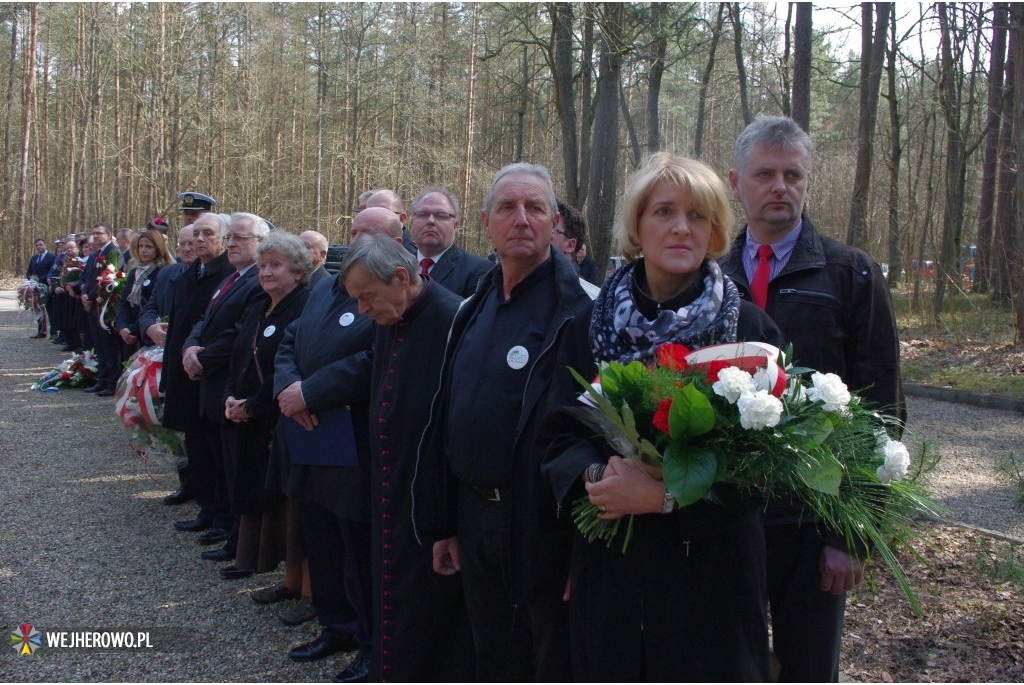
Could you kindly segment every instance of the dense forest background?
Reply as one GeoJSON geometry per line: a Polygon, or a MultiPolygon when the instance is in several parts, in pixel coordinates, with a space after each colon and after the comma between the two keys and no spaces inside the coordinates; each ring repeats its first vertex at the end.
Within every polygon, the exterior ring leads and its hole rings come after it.
{"type": "Polygon", "coordinates": [[[935,318],[948,289],[990,290],[996,300],[1018,301],[1022,226],[1015,185],[1024,92],[1012,67],[1024,15],[1010,3],[865,4],[824,10],[807,3],[208,3],[0,3],[0,100],[4,153],[0,179],[0,269],[22,270],[35,234],[53,239],[101,220],[137,229],[158,213],[178,227],[176,194],[188,188],[216,196],[223,211],[254,211],[295,232],[315,227],[335,242],[345,242],[357,195],[368,188],[391,187],[409,201],[427,184],[442,183],[461,195],[467,216],[459,242],[480,254],[488,251],[476,217],[493,171],[520,158],[550,167],[560,194],[583,210],[591,225],[591,254],[605,264],[615,203],[626,175],[644,155],[659,148],[699,157],[726,175],[736,134],[759,112],[790,114],[807,127],[816,144],[808,211],[825,233],[864,248],[887,267],[891,282],[933,276],[935,318]]]}

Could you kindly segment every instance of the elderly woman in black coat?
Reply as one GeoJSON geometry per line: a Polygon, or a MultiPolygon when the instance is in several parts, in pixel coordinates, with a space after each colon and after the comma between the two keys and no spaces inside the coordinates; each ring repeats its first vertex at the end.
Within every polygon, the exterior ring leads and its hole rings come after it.
{"type": "Polygon", "coordinates": [[[238,326],[239,332],[233,349],[225,400],[225,469],[232,512],[240,517],[235,564],[219,570],[224,579],[245,578],[253,573],[272,570],[285,556],[285,499],[279,490],[266,488],[273,430],[279,418],[279,410],[273,395],[275,356],[286,327],[300,315],[308,296],[307,283],[312,264],[308,251],[299,238],[283,231],[273,231],[258,245],[256,256],[260,284],[267,296],[248,307],[238,326]]]}

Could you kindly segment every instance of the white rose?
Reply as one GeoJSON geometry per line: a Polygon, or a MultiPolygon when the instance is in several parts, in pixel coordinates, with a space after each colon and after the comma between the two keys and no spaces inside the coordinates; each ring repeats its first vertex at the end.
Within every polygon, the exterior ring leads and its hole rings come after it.
{"type": "Polygon", "coordinates": [[[884,447],[884,462],[875,472],[882,483],[901,480],[906,476],[911,462],[908,450],[902,442],[889,440],[884,447]]]}
{"type": "Polygon", "coordinates": [[[782,402],[766,391],[760,390],[755,393],[744,393],[738,400],[736,404],[740,414],[740,421],[743,428],[750,430],[756,430],[768,427],[775,427],[779,422],[783,412],[782,402]]]}
{"type": "Polygon", "coordinates": [[[812,387],[808,389],[808,395],[811,401],[823,401],[825,411],[840,413],[844,413],[851,400],[851,394],[839,376],[831,373],[824,374],[815,371],[812,375],[812,387]]]}
{"type": "Polygon", "coordinates": [[[735,404],[743,394],[755,392],[757,389],[751,376],[745,371],[734,366],[719,370],[718,379],[712,386],[713,391],[718,395],[723,397],[731,404],[735,404]]]}

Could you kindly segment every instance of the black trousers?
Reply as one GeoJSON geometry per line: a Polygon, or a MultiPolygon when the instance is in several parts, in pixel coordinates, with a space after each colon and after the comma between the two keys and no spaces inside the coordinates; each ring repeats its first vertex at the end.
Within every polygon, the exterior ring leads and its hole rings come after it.
{"type": "Polygon", "coordinates": [[[371,525],[367,522],[356,522],[339,517],[328,509],[310,501],[299,500],[299,508],[309,570],[313,605],[324,633],[340,638],[352,637],[360,646],[360,654],[369,657],[372,649],[371,623],[372,601],[372,575],[370,545],[371,525]]]}
{"type": "Polygon", "coordinates": [[[823,543],[813,524],[764,525],[767,559],[767,582],[772,628],[773,651],[780,664],[779,682],[838,682],[840,650],[846,595],[834,595],[820,589],[819,559],[823,543]]]}
{"type": "Polygon", "coordinates": [[[478,679],[483,682],[570,682],[571,674],[568,604],[560,599],[565,588],[552,588],[549,595],[526,604],[516,604],[513,597],[510,571],[512,554],[511,543],[512,503],[508,500],[497,502],[488,500],[466,485],[459,488],[458,515],[458,539],[464,591],[477,655],[478,679]]]}
{"type": "Polygon", "coordinates": [[[92,341],[98,360],[98,382],[109,389],[114,389],[120,376],[121,369],[120,346],[121,341],[112,330],[104,329],[99,319],[99,310],[94,304],[93,308],[89,313],[89,321],[92,337],[92,341]]]}

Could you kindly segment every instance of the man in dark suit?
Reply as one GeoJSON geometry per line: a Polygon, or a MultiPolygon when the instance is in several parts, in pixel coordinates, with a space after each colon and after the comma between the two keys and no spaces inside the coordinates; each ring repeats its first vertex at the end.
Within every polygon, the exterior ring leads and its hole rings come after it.
{"type": "Polygon", "coordinates": [[[249,305],[266,296],[259,284],[258,271],[254,261],[256,248],[269,232],[269,226],[262,218],[250,213],[235,213],[231,217],[225,240],[227,258],[234,270],[218,287],[208,304],[204,315],[193,327],[183,346],[182,359],[183,368],[192,380],[199,380],[200,427],[206,439],[212,460],[193,463],[190,475],[197,499],[212,500],[216,514],[211,526],[215,530],[201,538],[202,543],[227,542],[224,549],[204,552],[203,558],[216,561],[227,561],[234,557],[234,544],[237,533],[237,521],[230,515],[230,505],[223,465],[223,433],[225,389],[231,355],[237,332],[235,326],[249,305]]]}
{"type": "MultiPolygon", "coordinates": [[[[362,682],[369,675],[371,654],[372,592],[369,485],[369,383],[372,361],[369,354],[374,338],[373,321],[359,313],[361,304],[347,292],[338,277],[330,277],[313,286],[303,314],[288,329],[278,351],[275,366],[275,395],[283,416],[312,432],[314,417],[321,425],[332,410],[349,406],[358,465],[311,463],[289,444],[290,469],[282,489],[288,497],[298,500],[304,537],[309,542],[306,547],[314,608],[322,629],[320,637],[291,649],[288,657],[301,662],[322,659],[340,651],[359,650],[356,658],[335,678],[335,682],[362,682]]],[[[362,234],[379,234],[402,243],[400,221],[394,213],[382,207],[370,207],[357,214],[352,225],[352,243],[362,234]]]]}
{"type": "MultiPolygon", "coordinates": [[[[184,432],[186,450],[189,461],[189,481],[194,470],[209,472],[213,458],[201,426],[199,409],[200,395],[200,383],[189,376],[183,366],[182,351],[195,323],[201,319],[218,287],[235,270],[229,262],[224,248],[223,237],[227,230],[227,222],[219,214],[205,213],[193,225],[193,248],[197,261],[173,282],[165,338],[161,389],[165,391],[163,427],[184,432]]],[[[195,489],[194,493],[201,510],[195,520],[174,522],[177,529],[189,531],[201,531],[211,527],[215,514],[214,495],[206,490],[195,489]]],[[[147,336],[155,339],[160,337],[160,323],[147,327],[147,336]]]]}
{"type": "Polygon", "coordinates": [[[311,288],[322,279],[329,278],[331,274],[327,271],[324,265],[326,261],[328,249],[328,242],[326,237],[318,231],[308,230],[301,233],[299,237],[309,252],[313,265],[313,270],[310,274],[309,283],[309,287],[311,288]]]}
{"type": "Polygon", "coordinates": [[[412,234],[417,246],[416,258],[420,266],[420,275],[429,275],[431,279],[464,298],[473,293],[482,275],[491,269],[492,264],[487,260],[454,245],[456,230],[462,219],[457,195],[440,186],[433,186],[424,190],[412,203],[412,234]]]}
{"type": "MultiPolygon", "coordinates": [[[[49,275],[55,260],[55,255],[48,251],[45,240],[37,237],[34,242],[35,255],[30,260],[26,274],[26,280],[34,277],[39,282],[45,285],[49,285],[49,275]]],[[[37,334],[29,337],[36,338],[47,338],[47,315],[41,310],[37,320],[37,334]]]]}
{"type": "Polygon", "coordinates": [[[97,279],[108,263],[117,266],[120,254],[111,238],[111,226],[105,223],[96,223],[92,229],[92,237],[95,248],[88,258],[83,269],[81,300],[87,313],[91,335],[99,366],[97,384],[85,391],[94,393],[102,397],[112,396],[120,373],[120,362],[119,339],[111,328],[106,328],[101,319],[102,313],[97,305],[97,279]]]}

